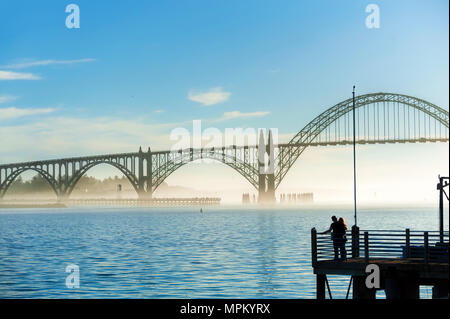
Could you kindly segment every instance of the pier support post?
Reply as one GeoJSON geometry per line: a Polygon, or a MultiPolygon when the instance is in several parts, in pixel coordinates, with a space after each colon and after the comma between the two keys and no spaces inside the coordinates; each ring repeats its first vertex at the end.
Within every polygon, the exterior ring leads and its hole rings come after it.
{"type": "Polygon", "coordinates": [[[443,211],[444,213],[443,205],[444,183],[444,177],[439,176],[439,185],[438,183],[437,188],[439,191],[439,229],[440,239],[440,243],[444,243],[444,218],[443,211]]]}
{"type": "Polygon", "coordinates": [[[428,265],[429,259],[429,234],[426,230],[426,232],[424,232],[424,262],[427,266],[428,265]]]}
{"type": "Polygon", "coordinates": [[[419,299],[420,297],[419,289],[420,287],[418,280],[413,275],[407,277],[396,275],[391,276],[385,279],[385,287],[386,299],[419,299]]]}
{"type": "Polygon", "coordinates": [[[315,267],[317,263],[317,232],[315,228],[312,228],[311,231],[311,250],[312,262],[312,266],[315,267]]]}
{"type": "Polygon", "coordinates": [[[351,232],[352,234],[352,258],[356,258],[360,256],[360,242],[359,235],[360,237],[359,227],[353,224],[351,232]]]}
{"type": "Polygon", "coordinates": [[[369,236],[368,232],[364,232],[364,245],[365,257],[364,255],[366,266],[369,262],[369,236]]]}
{"type": "Polygon", "coordinates": [[[411,256],[410,239],[410,229],[408,229],[410,228],[406,229],[406,239],[405,252],[406,258],[410,258],[411,256]]]}
{"type": "Polygon", "coordinates": [[[366,278],[366,276],[354,276],[353,279],[353,299],[375,299],[376,295],[376,289],[368,289],[365,282],[366,278]]]}
{"type": "Polygon", "coordinates": [[[437,299],[448,298],[449,296],[449,282],[447,279],[446,281],[444,280],[434,285],[432,289],[432,297],[433,299],[437,299]]]}
{"type": "Polygon", "coordinates": [[[316,299],[320,300],[324,300],[325,298],[325,289],[326,279],[326,275],[321,274],[317,274],[316,277],[316,299]]]}

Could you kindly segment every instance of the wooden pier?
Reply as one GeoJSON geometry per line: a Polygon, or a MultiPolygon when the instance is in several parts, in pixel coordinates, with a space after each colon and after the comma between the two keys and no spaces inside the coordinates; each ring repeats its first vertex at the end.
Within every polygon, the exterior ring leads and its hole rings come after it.
{"type": "Polygon", "coordinates": [[[352,293],[353,299],[375,299],[377,290],[384,290],[388,299],[419,299],[420,285],[433,286],[433,298],[448,298],[449,290],[449,237],[448,232],[431,231],[411,231],[407,229],[403,231],[371,230],[360,231],[358,227],[353,227],[345,245],[348,258],[336,260],[333,241],[329,235],[318,234],[314,228],[311,231],[312,266],[316,275],[316,299],[325,299],[327,289],[329,298],[332,298],[332,292],[328,283],[327,275],[341,275],[350,277],[347,298],[352,284],[352,293]],[[372,264],[377,265],[379,269],[380,285],[376,288],[367,288],[366,279],[370,272],[366,272],[366,267],[372,264]]]}
{"type": "Polygon", "coordinates": [[[220,198],[198,197],[194,198],[163,198],[141,199],[71,199],[64,202],[69,206],[76,205],[91,206],[95,205],[102,206],[130,206],[134,207],[145,206],[202,206],[219,205],[221,200],[220,198]]]}
{"type": "Polygon", "coordinates": [[[203,206],[220,205],[221,198],[211,197],[196,197],[192,198],[162,198],[140,199],[127,198],[119,199],[110,198],[80,199],[68,199],[59,201],[55,204],[53,200],[41,200],[37,199],[21,200],[2,200],[0,203],[0,208],[3,206],[8,208],[21,207],[42,207],[50,205],[59,207],[74,206],[116,206],[139,207],[144,207],[157,206],[161,207],[184,206],[203,206]]]}

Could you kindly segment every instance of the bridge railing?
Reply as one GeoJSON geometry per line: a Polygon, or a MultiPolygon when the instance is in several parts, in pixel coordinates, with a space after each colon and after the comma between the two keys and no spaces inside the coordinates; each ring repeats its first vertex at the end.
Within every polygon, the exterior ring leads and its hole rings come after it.
{"type": "Polygon", "coordinates": [[[318,233],[314,227],[311,231],[311,244],[312,260],[313,266],[320,261],[335,260],[335,246],[338,250],[338,257],[342,259],[341,252],[341,247],[345,247],[347,258],[364,258],[367,262],[371,259],[416,259],[420,262],[427,263],[448,263],[449,253],[449,232],[430,231],[392,230],[361,230],[354,226],[351,231],[346,235],[346,240],[337,239],[333,240],[331,235],[318,233]]]}

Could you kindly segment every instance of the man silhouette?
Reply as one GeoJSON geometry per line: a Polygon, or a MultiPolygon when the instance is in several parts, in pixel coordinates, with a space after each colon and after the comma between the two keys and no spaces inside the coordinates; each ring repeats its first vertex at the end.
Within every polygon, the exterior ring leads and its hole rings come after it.
{"type": "Polygon", "coordinates": [[[338,234],[340,233],[340,226],[337,217],[333,215],[331,218],[332,219],[332,223],[329,228],[329,229],[323,232],[319,233],[320,234],[326,234],[331,232],[331,237],[333,241],[334,255],[335,255],[334,259],[337,260],[339,259],[339,248],[341,243],[340,242],[338,234]]]}

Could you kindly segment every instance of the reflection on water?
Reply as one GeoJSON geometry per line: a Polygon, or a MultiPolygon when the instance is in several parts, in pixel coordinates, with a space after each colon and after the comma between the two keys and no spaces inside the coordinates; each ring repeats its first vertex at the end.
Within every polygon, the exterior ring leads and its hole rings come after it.
{"type": "MultiPolygon", "coordinates": [[[[0,298],[315,298],[315,277],[312,272],[310,254],[310,228],[315,227],[326,229],[330,223],[330,215],[343,216],[351,224],[353,214],[351,210],[301,209],[280,209],[276,211],[265,209],[219,208],[206,208],[202,215],[197,208],[129,208],[95,208],[89,209],[72,208],[63,210],[21,210],[0,212],[0,298]],[[66,267],[69,263],[80,266],[80,288],[66,289],[66,267]]],[[[437,210],[433,209],[418,209],[361,210],[358,219],[361,228],[432,230],[438,230],[437,210]]],[[[330,281],[333,297],[344,298],[350,278],[332,276],[330,281]]]]}

